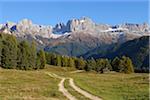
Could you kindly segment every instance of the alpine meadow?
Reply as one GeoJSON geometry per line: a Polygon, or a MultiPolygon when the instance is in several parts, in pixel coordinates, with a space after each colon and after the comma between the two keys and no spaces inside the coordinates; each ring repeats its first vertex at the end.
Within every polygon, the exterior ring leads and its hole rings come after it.
{"type": "Polygon", "coordinates": [[[105,0],[107,1],[99,0],[71,0],[73,1],[59,0],[56,1],[52,0],[39,0],[23,1],[15,0],[9,1],[2,0],[0,3],[0,100],[149,100],[149,69],[150,71],[149,62],[150,44],[149,40],[150,36],[150,29],[148,12],[149,4],[149,0],[130,0],[132,1],[124,0],[105,0]]]}

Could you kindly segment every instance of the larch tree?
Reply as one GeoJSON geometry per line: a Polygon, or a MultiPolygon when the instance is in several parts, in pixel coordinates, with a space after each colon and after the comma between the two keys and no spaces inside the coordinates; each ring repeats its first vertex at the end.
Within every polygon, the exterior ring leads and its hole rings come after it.
{"type": "Polygon", "coordinates": [[[57,66],[61,66],[61,57],[62,56],[58,55],[56,57],[56,64],[57,66]]]}
{"type": "Polygon", "coordinates": [[[17,48],[18,50],[17,45],[17,41],[15,37],[11,35],[7,35],[9,34],[5,35],[5,39],[2,41],[3,47],[1,53],[2,53],[1,57],[2,55],[1,62],[2,67],[10,69],[12,68],[16,68],[17,64],[17,48]]]}
{"type": "Polygon", "coordinates": [[[43,50],[40,50],[37,54],[37,60],[38,62],[37,63],[39,64],[37,65],[39,69],[44,69],[46,63],[45,54],[43,50]]]}
{"type": "Polygon", "coordinates": [[[28,59],[29,63],[30,69],[36,69],[36,54],[37,56],[36,49],[36,45],[35,41],[32,41],[31,45],[29,50],[30,50],[28,59]]]}
{"type": "Polygon", "coordinates": [[[68,66],[71,67],[75,67],[75,63],[73,58],[70,57],[68,60],[70,60],[68,62],[68,66]]]}
{"type": "Polygon", "coordinates": [[[27,41],[22,41],[22,43],[21,41],[19,45],[18,48],[19,46],[18,55],[18,65],[17,65],[19,69],[21,69],[28,70],[30,65],[29,60],[29,53],[30,55],[29,51],[30,53],[29,49],[30,49],[29,45],[27,41]]]}

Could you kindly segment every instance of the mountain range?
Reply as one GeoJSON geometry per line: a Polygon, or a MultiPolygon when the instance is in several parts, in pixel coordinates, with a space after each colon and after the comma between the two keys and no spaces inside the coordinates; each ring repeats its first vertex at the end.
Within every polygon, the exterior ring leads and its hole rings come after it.
{"type": "MultiPolygon", "coordinates": [[[[37,39],[37,42],[41,43],[39,44],[44,44],[45,42],[41,40],[42,41],[38,41],[37,36],[38,37],[51,39],[72,38],[82,35],[91,36],[95,38],[95,37],[102,40],[103,42],[103,39],[106,43],[110,43],[115,42],[119,40],[119,38],[123,38],[123,36],[129,35],[133,36],[130,38],[139,37],[143,35],[147,35],[149,33],[150,29],[149,25],[145,23],[141,24],[133,24],[127,23],[119,25],[111,26],[113,25],[103,24],[98,24],[94,22],[89,18],[85,17],[84,17],[80,19],[75,19],[69,20],[66,24],[62,23],[59,23],[54,26],[55,27],[48,25],[50,26],[38,25],[31,22],[33,21],[26,19],[24,19],[17,23],[11,22],[7,22],[3,24],[0,24],[0,31],[3,31],[1,32],[12,34],[18,37],[25,37],[29,34],[32,38],[37,39]],[[107,41],[104,39],[109,38],[107,41]]],[[[120,42],[124,41],[120,39],[121,40],[120,42]]]]}
{"type": "MultiPolygon", "coordinates": [[[[140,40],[141,37],[149,36],[150,34],[150,27],[147,23],[139,24],[125,23],[117,25],[113,25],[103,24],[96,23],[91,19],[87,17],[83,17],[79,19],[73,19],[69,20],[66,24],[62,23],[59,23],[54,26],[49,25],[49,26],[34,24],[31,20],[25,19],[22,20],[17,23],[11,22],[7,22],[3,24],[0,24],[0,32],[3,33],[15,35],[18,39],[22,40],[24,39],[30,41],[35,40],[39,48],[43,48],[45,51],[49,52],[53,52],[62,55],[83,57],[86,59],[88,59],[92,57],[96,58],[101,57],[114,57],[114,55],[119,55],[119,52],[125,52],[131,48],[132,48],[132,44],[135,48],[134,49],[135,50],[131,50],[129,57],[132,53],[131,52],[136,52],[140,43],[136,45],[137,38],[141,41],[145,41],[143,40],[149,41],[146,38],[140,40]],[[133,42],[131,45],[129,41],[133,42]]],[[[150,50],[147,47],[148,51],[150,50]]],[[[121,54],[122,55],[125,53],[121,54]]]]}

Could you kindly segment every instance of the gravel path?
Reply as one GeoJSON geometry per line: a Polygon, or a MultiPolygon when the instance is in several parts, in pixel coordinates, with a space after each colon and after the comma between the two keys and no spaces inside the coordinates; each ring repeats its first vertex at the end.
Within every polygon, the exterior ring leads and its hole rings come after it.
{"type": "Polygon", "coordinates": [[[48,75],[54,78],[58,78],[61,79],[60,83],[58,84],[59,90],[59,91],[63,93],[64,97],[65,96],[70,100],[78,100],[76,98],[67,91],[67,89],[65,89],[64,84],[64,80],[65,82],[66,78],[64,78],[52,73],[47,73],[48,75]]]}
{"type": "Polygon", "coordinates": [[[74,84],[74,82],[72,78],[70,78],[69,81],[70,86],[79,93],[92,100],[103,100],[97,96],[95,96],[83,90],[74,84]]]}
{"type": "MultiPolygon", "coordinates": [[[[68,80],[68,78],[61,77],[53,73],[45,73],[54,78],[58,78],[61,79],[60,83],[58,84],[59,90],[59,91],[63,93],[64,97],[65,96],[70,100],[77,100],[74,96],[70,94],[64,86],[64,82],[67,78],[68,80]]],[[[75,84],[72,78],[69,78],[69,83],[72,88],[79,93],[83,95],[87,98],[91,99],[92,100],[103,100],[97,96],[95,96],[83,90],[77,86],[75,84]]]]}
{"type": "Polygon", "coordinates": [[[64,88],[64,82],[66,78],[62,78],[61,82],[58,84],[59,88],[59,91],[63,93],[64,97],[65,96],[70,100],[78,100],[68,92],[67,89],[64,88]]]}

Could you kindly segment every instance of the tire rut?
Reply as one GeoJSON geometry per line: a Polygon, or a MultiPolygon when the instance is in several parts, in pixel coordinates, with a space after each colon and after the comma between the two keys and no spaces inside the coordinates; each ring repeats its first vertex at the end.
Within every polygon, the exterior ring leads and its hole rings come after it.
{"type": "Polygon", "coordinates": [[[71,78],[67,78],[61,77],[53,73],[45,73],[54,78],[62,79],[61,80],[59,84],[58,83],[59,91],[63,93],[63,95],[69,99],[70,100],[77,100],[77,98],[69,93],[67,89],[64,87],[64,83],[66,79],[69,79],[69,84],[73,89],[87,98],[88,98],[92,100],[103,100],[97,96],[94,95],[86,91],[81,89],[80,87],[76,86],[73,79],[71,78]]]}

